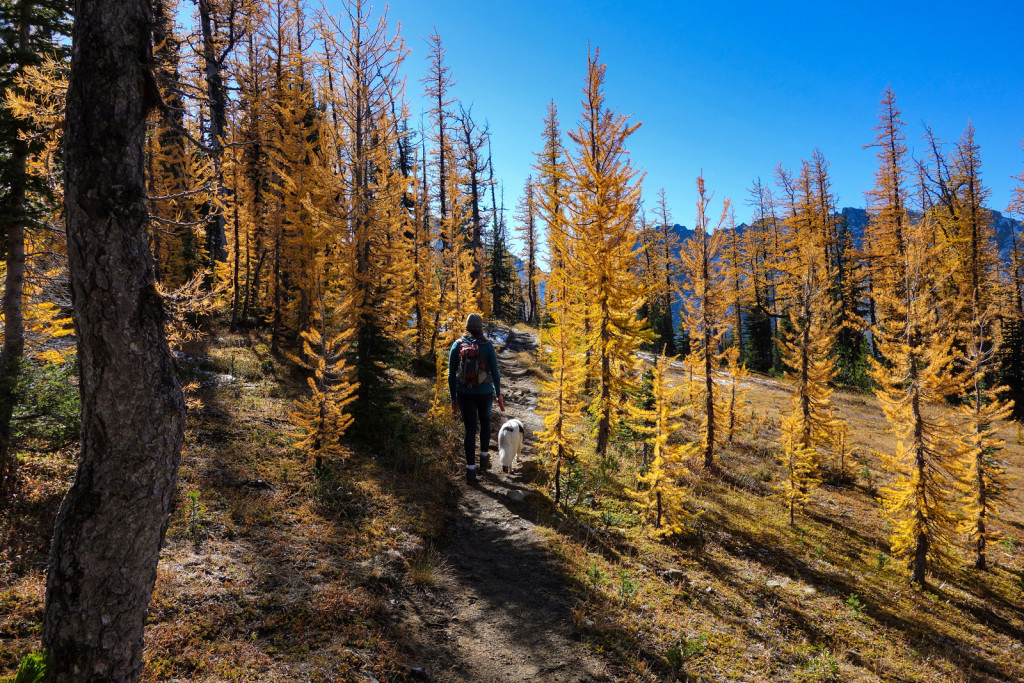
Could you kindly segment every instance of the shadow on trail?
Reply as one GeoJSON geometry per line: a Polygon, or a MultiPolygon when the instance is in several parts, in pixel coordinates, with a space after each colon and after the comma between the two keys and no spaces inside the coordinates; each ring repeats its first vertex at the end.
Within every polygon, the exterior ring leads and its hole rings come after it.
{"type": "Polygon", "coordinates": [[[572,608],[575,601],[567,586],[569,580],[533,528],[529,501],[516,502],[507,496],[516,490],[526,494],[528,489],[489,473],[468,489],[457,507],[450,514],[451,543],[441,551],[459,589],[452,592],[451,615],[438,622],[437,616],[423,620],[431,629],[432,643],[423,642],[425,649],[437,648],[437,640],[446,640],[446,661],[432,661],[427,671],[435,681],[508,681],[535,680],[576,682],[613,680],[603,662],[591,656],[573,623],[572,608]]]}

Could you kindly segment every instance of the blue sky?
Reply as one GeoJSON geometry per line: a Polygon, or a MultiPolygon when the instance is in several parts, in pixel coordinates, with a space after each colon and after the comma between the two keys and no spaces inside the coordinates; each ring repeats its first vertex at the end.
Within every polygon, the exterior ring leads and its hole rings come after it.
{"type": "Polygon", "coordinates": [[[391,0],[388,15],[400,23],[409,47],[407,95],[417,119],[428,48],[423,38],[436,27],[447,50],[447,61],[457,82],[452,92],[492,127],[495,173],[505,186],[506,207],[513,209],[540,143],[546,102],[556,101],[563,130],[577,125],[588,46],[600,47],[607,70],[607,103],[644,124],[628,143],[634,164],[645,171],[644,193],[649,209],[663,186],[676,222],[693,225],[696,177],[701,171],[717,202],[731,196],[740,221],[748,219],[747,192],[755,176],[769,182],[777,162],[794,169],[818,147],[830,162],[834,188],[841,206],[864,206],[863,194],[873,184],[874,152],[861,146],[872,141],[882,90],[891,83],[907,125],[908,146],[923,155],[924,122],[943,140],[954,143],[970,120],[975,125],[983,163],[983,180],[992,191],[989,206],[1004,211],[1014,182],[1009,177],[1024,172],[1024,54],[1019,45],[1024,29],[1024,7],[1018,2],[875,2],[746,2],[721,3],[588,1],[584,2],[391,0]]]}

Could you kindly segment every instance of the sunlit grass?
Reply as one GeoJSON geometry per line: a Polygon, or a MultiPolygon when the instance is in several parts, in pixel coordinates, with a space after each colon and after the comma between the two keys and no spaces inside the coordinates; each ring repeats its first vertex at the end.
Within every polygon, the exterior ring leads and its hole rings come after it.
{"type": "MultiPolygon", "coordinates": [[[[694,473],[689,506],[698,515],[690,533],[661,543],[625,513],[629,502],[609,488],[561,518],[548,518],[546,537],[573,579],[580,602],[573,616],[596,647],[665,674],[767,681],[843,681],[866,680],[948,681],[1024,679],[1024,652],[1018,642],[1024,630],[1024,559],[1016,541],[1020,509],[1008,505],[1000,524],[1008,539],[990,552],[996,566],[986,573],[973,571],[965,547],[955,549],[956,565],[937,569],[925,590],[909,586],[905,562],[890,557],[885,522],[875,498],[876,487],[887,478],[873,452],[892,445],[873,399],[857,395],[848,398],[854,437],[846,471],[857,476],[835,477],[836,485],[823,485],[790,527],[786,507],[771,494],[780,468],[771,455],[777,430],[774,412],[788,400],[784,391],[756,387],[753,398],[761,414],[759,424],[719,455],[722,474],[694,473]],[[632,597],[623,600],[622,576],[632,583],[632,597]]],[[[1004,454],[1017,473],[1022,471],[1021,451],[1015,443],[1004,454]]],[[[630,483],[635,460],[625,457],[618,479],[630,483]]]]}

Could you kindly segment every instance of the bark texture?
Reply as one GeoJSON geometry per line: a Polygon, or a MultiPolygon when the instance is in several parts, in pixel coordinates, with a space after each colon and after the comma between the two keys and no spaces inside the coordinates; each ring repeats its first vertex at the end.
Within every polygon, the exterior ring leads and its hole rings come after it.
{"type": "Polygon", "coordinates": [[[82,401],[82,446],[75,480],[58,514],[49,568],[42,639],[55,660],[52,681],[138,681],[142,669],[143,633],[183,441],[184,402],[164,332],[162,304],[154,286],[154,273],[148,238],[144,167],[144,140],[147,111],[159,99],[150,66],[150,9],[147,0],[77,0],[65,131],[66,214],[70,271],[79,354],[82,401]]]}

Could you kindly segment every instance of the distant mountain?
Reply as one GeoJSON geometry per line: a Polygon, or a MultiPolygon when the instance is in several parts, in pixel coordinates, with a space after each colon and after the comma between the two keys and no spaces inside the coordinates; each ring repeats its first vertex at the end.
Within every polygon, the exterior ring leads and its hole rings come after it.
{"type": "MultiPolygon", "coordinates": [[[[525,262],[518,256],[512,255],[513,264],[525,288],[527,280],[527,272],[525,262]]],[[[539,280],[538,285],[538,293],[541,301],[544,300],[546,289],[546,281],[548,273],[540,268],[538,263],[537,270],[537,276],[539,280]]]]}
{"type": "Polygon", "coordinates": [[[841,210],[841,215],[846,219],[852,233],[859,246],[869,222],[869,217],[867,211],[861,208],[846,207],[841,210]]]}
{"type": "Polygon", "coordinates": [[[1021,225],[1017,220],[1003,215],[1000,211],[989,210],[990,218],[995,228],[996,234],[996,239],[1001,253],[1008,256],[1012,250],[1012,235],[1020,231],[1021,225]]]}
{"type": "Polygon", "coordinates": [[[679,238],[679,242],[682,243],[694,235],[694,230],[679,224],[673,224],[672,229],[673,233],[679,238]]]}
{"type": "MultiPolygon", "coordinates": [[[[1005,257],[1009,257],[1012,247],[1012,234],[1021,230],[1021,223],[1015,219],[1005,216],[1000,211],[988,209],[990,219],[995,228],[997,244],[1001,254],[1005,257]]],[[[853,207],[844,207],[839,214],[846,219],[857,246],[859,246],[869,222],[869,215],[866,209],[853,207]]],[[[694,235],[695,230],[679,224],[674,224],[671,229],[679,239],[681,245],[694,235]]],[[[674,321],[678,324],[681,307],[681,302],[677,296],[673,304],[674,321]]],[[[743,233],[749,226],[743,223],[735,227],[738,232],[743,233]]],[[[916,218],[917,214],[912,213],[911,217],[916,218]]]]}
{"type": "MultiPolygon", "coordinates": [[[[1021,229],[1021,224],[1016,220],[1007,216],[996,210],[987,209],[991,223],[995,228],[997,245],[1000,251],[1004,256],[1008,256],[1012,248],[1012,235],[1021,229]]],[[[854,238],[859,243],[863,236],[869,221],[869,215],[865,209],[848,207],[842,209],[841,214],[847,220],[854,238]]],[[[911,211],[911,218],[916,218],[920,215],[911,211]]]]}
{"type": "MultiPolygon", "coordinates": [[[[1012,236],[1016,230],[1019,234],[1022,227],[1020,222],[995,210],[987,209],[991,221],[995,228],[997,245],[1001,253],[1005,256],[1009,255],[1012,248],[1012,236]]],[[[859,244],[862,239],[869,221],[869,215],[866,209],[853,207],[844,207],[839,214],[847,220],[855,240],[859,244]]],[[[681,243],[690,238],[694,234],[694,230],[679,224],[674,224],[671,229],[678,237],[681,243]]],[[[748,228],[747,224],[743,223],[735,228],[742,234],[748,228]]],[[[917,213],[911,212],[911,217],[916,219],[917,213]]]]}

